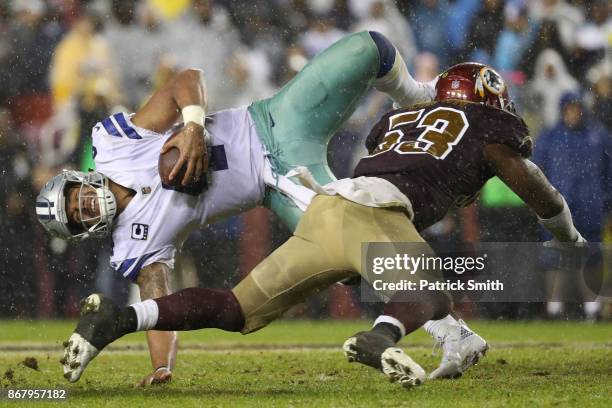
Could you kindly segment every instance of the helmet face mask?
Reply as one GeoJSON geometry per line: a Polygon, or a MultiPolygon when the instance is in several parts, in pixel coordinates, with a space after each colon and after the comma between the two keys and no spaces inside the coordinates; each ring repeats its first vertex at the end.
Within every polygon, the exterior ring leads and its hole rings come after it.
{"type": "Polygon", "coordinates": [[[79,220],[71,220],[69,214],[67,214],[69,220],[67,225],[72,234],[80,234],[96,228],[103,221],[102,213],[103,211],[98,202],[98,214],[88,218],[84,213],[83,209],[87,202],[99,201],[98,191],[100,187],[96,188],[92,183],[82,182],[80,185],[70,181],[65,188],[66,204],[67,211],[70,207],[71,198],[70,194],[71,188],[78,188],[76,199],[78,205],[79,220]]]}
{"type": "Polygon", "coordinates": [[[439,76],[436,86],[436,101],[443,101],[451,99],[457,99],[486,104],[497,108],[502,109],[514,114],[515,110],[514,103],[510,100],[506,84],[502,76],[491,67],[480,63],[469,62],[455,65],[451,67],[439,76]]]}
{"type": "Polygon", "coordinates": [[[72,170],[65,170],[49,181],[42,189],[36,200],[36,210],[38,219],[46,230],[54,236],[68,240],[81,240],[91,237],[100,238],[110,235],[113,219],[116,213],[116,201],[114,195],[108,187],[108,180],[103,174],[96,172],[85,173],[72,170]],[[78,202],[79,220],[71,220],[68,213],[70,201],[69,192],[75,187],[79,189],[76,195],[78,202]],[[91,202],[93,207],[95,207],[94,199],[97,204],[98,214],[88,218],[84,218],[83,203],[91,202]]]}

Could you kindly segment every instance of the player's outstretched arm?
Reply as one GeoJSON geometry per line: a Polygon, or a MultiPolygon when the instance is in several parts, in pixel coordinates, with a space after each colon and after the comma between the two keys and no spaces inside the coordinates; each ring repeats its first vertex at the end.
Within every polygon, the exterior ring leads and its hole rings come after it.
{"type": "MultiPolygon", "coordinates": [[[[147,331],[147,338],[153,370],[153,371],[137,383],[136,386],[147,386],[153,384],[165,383],[171,380],[172,376],[172,371],[175,364],[178,346],[177,335],[176,331],[147,331]]],[[[168,279],[170,270],[164,263],[154,263],[143,268],[140,272],[137,281],[140,291],[141,301],[149,299],[154,299],[171,294],[168,279]]]]}
{"type": "Polygon", "coordinates": [[[177,74],[165,85],[161,89],[154,93],[147,103],[133,116],[132,121],[137,126],[160,133],[164,133],[174,125],[182,113],[182,118],[185,125],[176,135],[166,142],[162,152],[174,147],[179,148],[180,156],[170,174],[171,181],[184,165],[188,165],[181,183],[186,185],[198,180],[207,167],[208,163],[204,141],[205,130],[204,125],[207,102],[205,82],[201,70],[187,69],[177,74]]]}
{"type": "Polygon", "coordinates": [[[186,107],[192,105],[199,105],[206,111],[207,105],[206,88],[202,71],[195,69],[187,69],[178,73],[166,84],[152,95],[145,105],[138,110],[132,119],[133,123],[138,126],[147,129],[160,133],[164,133],[174,125],[180,117],[181,110],[186,107]]]}
{"type": "Polygon", "coordinates": [[[562,195],[553,187],[537,165],[522,156],[517,152],[505,145],[499,144],[492,144],[485,147],[485,157],[495,174],[505,183],[535,211],[542,225],[548,229],[559,242],[580,242],[584,240],[573,224],[570,211],[562,195]]]}

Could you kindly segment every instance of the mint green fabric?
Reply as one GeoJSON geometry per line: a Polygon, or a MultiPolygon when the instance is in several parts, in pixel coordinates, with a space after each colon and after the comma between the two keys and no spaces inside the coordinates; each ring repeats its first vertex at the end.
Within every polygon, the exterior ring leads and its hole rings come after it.
{"type": "MultiPolygon", "coordinates": [[[[374,80],[379,68],[379,56],[377,48],[368,32],[360,32],[346,37],[333,45],[318,55],[273,97],[252,103],[249,109],[263,143],[270,154],[273,167],[279,174],[285,174],[294,166],[307,166],[318,183],[324,184],[336,180],[327,163],[327,145],[332,136],[352,114],[374,80]]],[[[278,192],[270,190],[267,195],[264,204],[275,212],[293,232],[302,213],[291,201],[278,192]]]]}

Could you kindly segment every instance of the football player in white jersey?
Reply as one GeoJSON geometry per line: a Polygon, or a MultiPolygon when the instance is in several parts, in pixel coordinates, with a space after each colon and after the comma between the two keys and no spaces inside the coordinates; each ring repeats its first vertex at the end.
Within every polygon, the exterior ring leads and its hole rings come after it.
{"type": "MultiPolygon", "coordinates": [[[[269,206],[293,231],[314,192],[290,182],[283,175],[296,166],[305,165],[320,184],[335,180],[326,162],[326,145],[331,136],[353,112],[361,97],[372,87],[387,93],[401,106],[432,100],[435,85],[417,83],[410,76],[400,55],[385,37],[375,32],[361,32],[344,38],[314,58],[294,79],[271,98],[255,102],[248,107],[218,112],[205,121],[206,96],[204,83],[200,71],[187,70],[179,74],[160,90],[135,114],[118,113],[98,123],[92,131],[93,150],[96,172],[63,171],[47,183],[36,200],[37,215],[44,227],[54,235],[66,239],[80,239],[112,235],[114,246],[110,264],[122,275],[138,284],[142,301],[170,294],[168,282],[175,253],[191,230],[262,204],[269,206]],[[158,174],[158,156],[173,147],[179,148],[180,157],[171,174],[175,176],[182,167],[186,168],[181,187],[165,186],[158,174]],[[288,194],[279,193],[277,186],[288,182],[291,187],[288,194]]],[[[148,331],[147,337],[154,371],[141,381],[142,385],[167,381],[171,378],[177,351],[176,332],[148,331]]],[[[235,301],[230,293],[214,300],[221,303],[235,301]]]]}

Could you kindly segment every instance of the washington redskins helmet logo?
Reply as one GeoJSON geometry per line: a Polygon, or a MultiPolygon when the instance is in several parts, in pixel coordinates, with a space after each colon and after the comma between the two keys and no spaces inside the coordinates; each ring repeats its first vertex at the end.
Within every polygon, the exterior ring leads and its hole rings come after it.
{"type": "Polygon", "coordinates": [[[483,67],[479,72],[475,82],[475,92],[482,97],[486,96],[485,95],[485,88],[490,93],[497,96],[501,95],[505,89],[505,84],[503,78],[496,71],[489,67],[483,67]]]}

